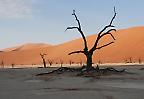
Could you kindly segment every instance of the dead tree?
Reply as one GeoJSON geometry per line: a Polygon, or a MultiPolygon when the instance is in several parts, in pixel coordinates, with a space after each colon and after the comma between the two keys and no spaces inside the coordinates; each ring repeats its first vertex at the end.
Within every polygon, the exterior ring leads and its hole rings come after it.
{"type": "Polygon", "coordinates": [[[129,63],[133,63],[132,58],[131,56],[129,59],[129,63]]]}
{"type": "Polygon", "coordinates": [[[4,61],[2,59],[1,63],[1,67],[4,68],[4,61]]]}
{"type": "Polygon", "coordinates": [[[71,66],[73,62],[70,60],[69,61],[70,66],[71,66]]]}
{"type": "Polygon", "coordinates": [[[52,66],[53,62],[52,60],[48,60],[49,65],[52,66]]]}
{"type": "Polygon", "coordinates": [[[98,64],[102,64],[102,61],[100,60],[99,59],[98,64]]]}
{"type": "Polygon", "coordinates": [[[60,65],[62,68],[63,64],[63,60],[60,60],[60,65]]]}
{"type": "Polygon", "coordinates": [[[143,63],[142,62],[141,58],[139,58],[138,61],[139,64],[143,63]]]}
{"type": "Polygon", "coordinates": [[[115,18],[117,13],[116,14],[115,8],[114,6],[114,15],[111,20],[109,24],[104,27],[98,34],[94,44],[92,48],[90,49],[88,49],[87,40],[82,30],[81,24],[80,21],[77,16],[75,12],[75,10],[73,10],[73,14],[72,14],[75,18],[77,22],[78,26],[71,27],[67,27],[67,29],[65,30],[72,29],[77,29],[80,34],[81,34],[84,44],[84,49],[79,51],[75,51],[68,54],[69,55],[79,53],[81,53],[85,55],[87,59],[86,65],[86,69],[89,70],[91,70],[93,68],[92,65],[92,58],[94,51],[101,49],[107,46],[112,44],[113,43],[115,42],[113,41],[112,41],[101,46],[98,46],[100,40],[107,35],[111,36],[114,41],[115,39],[115,38],[111,32],[114,31],[115,31],[117,30],[113,28],[116,26],[112,25],[112,24],[115,18]]]}
{"type": "Polygon", "coordinates": [[[11,65],[13,69],[15,64],[13,62],[11,65]]]}
{"type": "Polygon", "coordinates": [[[45,68],[46,68],[46,64],[45,55],[47,54],[41,54],[40,52],[40,55],[42,59],[44,67],[45,68]]]}

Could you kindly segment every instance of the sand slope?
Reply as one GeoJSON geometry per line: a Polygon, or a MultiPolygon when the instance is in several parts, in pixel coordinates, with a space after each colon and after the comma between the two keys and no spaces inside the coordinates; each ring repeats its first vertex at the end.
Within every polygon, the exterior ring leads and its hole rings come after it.
{"type": "MultiPolygon", "coordinates": [[[[69,56],[68,55],[69,52],[83,49],[83,40],[81,39],[77,39],[65,43],[53,46],[48,45],[44,44],[28,44],[17,47],[7,49],[3,50],[5,52],[0,52],[0,60],[3,60],[5,64],[13,64],[11,63],[18,64],[42,64],[41,59],[39,54],[42,53],[47,53],[46,60],[52,60],[55,62],[59,63],[60,61],[61,60],[68,64],[70,60],[71,60],[75,62],[79,62],[81,61],[85,62],[85,56],[81,55],[82,54],[77,54],[69,56]]],[[[140,26],[142,27],[135,27],[126,29],[118,30],[118,31],[113,33],[116,39],[115,43],[109,46],[95,52],[94,55],[93,59],[95,63],[99,61],[104,62],[102,63],[109,62],[125,62],[125,60],[129,61],[131,57],[131,60],[137,62],[139,59],[144,60],[144,52],[143,54],[144,48],[144,26],[140,26]]],[[[90,49],[94,42],[95,41],[96,35],[92,35],[87,37],[89,47],[90,49]]],[[[104,37],[99,44],[100,45],[107,43],[109,43],[112,39],[108,36],[109,37],[104,37]]]]}

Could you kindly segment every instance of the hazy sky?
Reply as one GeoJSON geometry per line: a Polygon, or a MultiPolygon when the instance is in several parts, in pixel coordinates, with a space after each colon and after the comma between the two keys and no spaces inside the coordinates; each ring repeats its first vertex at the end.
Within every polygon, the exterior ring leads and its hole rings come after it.
{"type": "Polygon", "coordinates": [[[101,30],[105,25],[109,23],[110,20],[113,15],[113,6],[115,5],[118,14],[114,22],[114,25],[116,25],[118,29],[136,26],[140,26],[144,25],[144,0],[0,0],[0,48],[2,48],[9,47],[26,43],[44,43],[57,44],[72,40],[73,39],[81,37],[79,33],[75,30],[71,30],[66,32],[64,32],[67,27],[70,26],[77,26],[76,22],[74,18],[71,14],[72,14],[72,10],[75,9],[78,16],[81,22],[84,31],[86,35],[89,35],[94,34],[101,30]]]}

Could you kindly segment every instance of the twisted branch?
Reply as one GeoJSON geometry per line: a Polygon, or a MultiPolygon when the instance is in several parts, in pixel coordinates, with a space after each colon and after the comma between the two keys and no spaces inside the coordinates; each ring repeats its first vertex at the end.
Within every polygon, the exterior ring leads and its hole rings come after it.
{"type": "Polygon", "coordinates": [[[78,24],[78,27],[69,27],[65,30],[72,29],[77,29],[81,35],[83,39],[84,43],[84,51],[88,52],[86,51],[88,51],[87,41],[85,36],[81,28],[81,25],[79,20],[75,12],[75,10],[73,10],[73,14],[72,14],[75,18],[78,24]]]}
{"type": "MultiPolygon", "coordinates": [[[[103,33],[107,29],[111,27],[114,27],[112,24],[117,14],[115,10],[115,7],[114,7],[114,16],[112,18],[110,22],[109,25],[106,26],[99,32],[96,40],[94,46],[90,49],[90,52],[92,52],[95,51],[97,49],[98,49],[97,46],[99,41],[103,36],[105,36],[105,35],[110,35],[115,40],[114,36],[110,33],[111,31],[116,31],[116,29],[111,29],[106,32],[106,33],[103,33]],[[103,33],[103,34],[102,34],[103,33]]],[[[102,48],[104,47],[107,46],[107,44],[103,46],[99,47],[102,48]]],[[[111,43],[112,44],[112,42],[111,43]]],[[[113,42],[114,43],[114,42],[113,42]]],[[[109,44],[108,45],[109,45],[109,44]]]]}
{"type": "Polygon", "coordinates": [[[116,31],[116,29],[110,29],[110,30],[100,36],[100,40],[103,36],[108,35],[109,35],[114,39],[112,40],[116,40],[112,33],[109,32],[114,31],[116,31]]]}
{"type": "Polygon", "coordinates": [[[84,51],[75,51],[68,54],[69,55],[79,53],[84,53],[84,51]]]}

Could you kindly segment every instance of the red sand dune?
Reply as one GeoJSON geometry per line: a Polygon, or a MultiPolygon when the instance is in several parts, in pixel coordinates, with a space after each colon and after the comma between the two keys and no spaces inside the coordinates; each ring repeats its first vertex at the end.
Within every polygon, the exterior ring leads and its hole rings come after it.
{"type": "MultiPolygon", "coordinates": [[[[83,40],[81,39],[77,39],[62,44],[53,46],[45,44],[28,44],[16,47],[3,50],[5,52],[0,52],[0,61],[1,61],[5,62],[3,63],[8,65],[13,64],[41,64],[41,58],[39,54],[42,53],[46,53],[46,60],[52,60],[56,63],[60,63],[60,59],[61,60],[65,63],[69,63],[70,60],[75,62],[79,62],[81,61],[85,62],[85,56],[82,54],[76,54],[69,56],[68,53],[74,51],[83,49],[83,40]]],[[[114,35],[116,39],[114,44],[113,44],[95,52],[93,58],[94,63],[100,61],[103,63],[114,63],[118,62],[122,63],[126,61],[125,60],[129,61],[131,57],[131,59],[135,62],[138,62],[139,58],[140,59],[144,61],[144,26],[142,27],[137,27],[119,30],[117,32],[113,32],[114,35]]],[[[89,47],[90,49],[94,42],[95,41],[96,35],[92,35],[87,37],[89,47]]],[[[112,39],[108,36],[101,40],[100,45],[110,42],[112,39]]]]}

